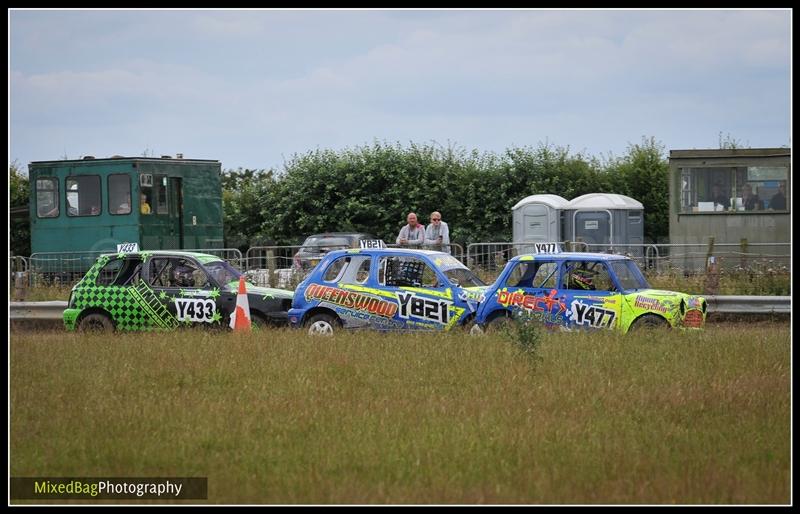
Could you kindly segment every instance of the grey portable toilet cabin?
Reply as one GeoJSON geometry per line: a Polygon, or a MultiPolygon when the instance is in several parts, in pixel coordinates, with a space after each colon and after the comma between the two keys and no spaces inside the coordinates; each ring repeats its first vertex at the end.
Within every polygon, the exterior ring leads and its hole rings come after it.
{"type": "MultiPolygon", "coordinates": [[[[570,202],[560,196],[551,194],[539,194],[529,196],[521,200],[512,208],[513,230],[513,243],[525,243],[558,242],[562,241],[562,212],[570,202]]],[[[530,253],[534,251],[533,246],[515,246],[517,253],[530,253]]]]}
{"type": "Polygon", "coordinates": [[[636,200],[623,195],[607,193],[591,193],[572,199],[564,209],[564,237],[573,241],[583,241],[589,245],[589,251],[625,253],[637,256],[642,256],[642,246],[630,247],[625,245],[643,245],[643,205],[636,200]],[[615,248],[614,245],[624,245],[615,248]]]}

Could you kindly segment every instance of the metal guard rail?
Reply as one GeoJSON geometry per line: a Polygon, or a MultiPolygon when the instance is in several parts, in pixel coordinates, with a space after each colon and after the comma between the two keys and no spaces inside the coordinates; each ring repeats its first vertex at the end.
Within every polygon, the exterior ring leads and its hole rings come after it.
{"type": "MultiPolygon", "coordinates": [[[[705,297],[708,303],[708,312],[713,313],[760,314],[791,314],[791,296],[716,296],[710,295],[705,297]]],[[[63,312],[67,306],[67,301],[45,301],[41,302],[10,302],[10,320],[61,320],[63,312]]]]}

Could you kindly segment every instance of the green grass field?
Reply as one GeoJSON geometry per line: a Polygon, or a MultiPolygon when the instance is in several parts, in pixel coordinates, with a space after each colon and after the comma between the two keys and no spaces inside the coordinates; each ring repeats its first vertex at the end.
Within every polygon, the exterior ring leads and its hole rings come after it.
{"type": "Polygon", "coordinates": [[[106,337],[47,332],[11,333],[11,476],[208,476],[209,503],[415,503],[666,503],[788,503],[790,499],[790,337],[788,323],[710,327],[702,333],[662,332],[635,335],[547,333],[534,360],[501,336],[477,338],[462,335],[385,335],[365,332],[315,340],[292,330],[243,335],[192,331],[106,337]]]}

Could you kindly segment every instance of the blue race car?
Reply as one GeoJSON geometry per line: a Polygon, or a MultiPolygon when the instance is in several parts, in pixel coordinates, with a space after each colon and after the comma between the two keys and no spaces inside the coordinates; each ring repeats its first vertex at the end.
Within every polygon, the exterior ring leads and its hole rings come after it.
{"type": "Polygon", "coordinates": [[[514,314],[522,314],[551,328],[572,329],[615,329],[627,334],[631,328],[650,327],[703,328],[708,304],[703,297],[676,292],[651,289],[638,267],[629,257],[619,255],[588,253],[540,253],[514,257],[508,263],[496,281],[485,290],[485,300],[480,304],[471,333],[476,334],[509,321],[514,314]]]}
{"type": "Polygon", "coordinates": [[[297,288],[288,315],[292,328],[306,328],[309,334],[332,334],[341,329],[369,328],[380,330],[449,330],[457,326],[468,326],[473,320],[486,285],[459,261],[447,253],[423,250],[389,249],[378,248],[330,251],[306,279],[297,288]]]}

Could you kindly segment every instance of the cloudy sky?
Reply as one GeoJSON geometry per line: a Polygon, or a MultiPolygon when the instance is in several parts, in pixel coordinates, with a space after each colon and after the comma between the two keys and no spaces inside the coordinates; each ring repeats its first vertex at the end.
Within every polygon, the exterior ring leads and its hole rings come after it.
{"type": "Polygon", "coordinates": [[[629,144],[653,136],[668,149],[718,148],[721,133],[752,147],[790,146],[791,27],[789,10],[689,11],[14,11],[9,14],[10,37],[9,158],[25,167],[30,161],[67,158],[174,154],[221,161],[224,168],[279,168],[294,154],[325,148],[339,149],[378,141],[450,144],[470,149],[500,152],[510,146],[536,145],[545,141],[591,155],[623,154],[629,144]]]}

